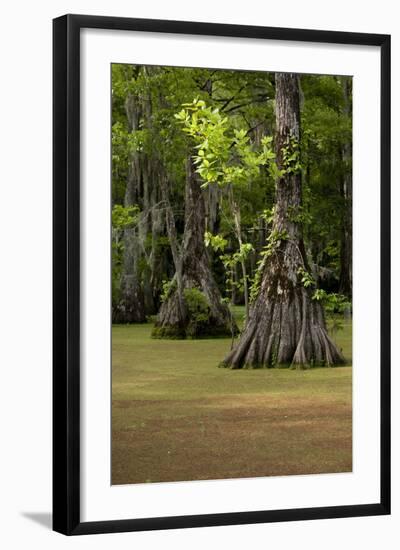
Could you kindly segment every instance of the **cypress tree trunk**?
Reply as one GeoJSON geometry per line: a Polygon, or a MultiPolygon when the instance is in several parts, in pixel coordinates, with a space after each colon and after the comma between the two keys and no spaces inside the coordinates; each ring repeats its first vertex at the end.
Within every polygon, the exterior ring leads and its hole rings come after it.
{"type": "MultiPolygon", "coordinates": [[[[139,264],[142,253],[139,231],[141,220],[138,221],[137,227],[125,228],[123,238],[124,250],[120,286],[120,294],[118,302],[113,307],[112,319],[114,323],[139,323],[146,322],[146,318],[143,291],[140,278],[139,264]]],[[[139,156],[137,152],[132,154],[127,183],[125,192],[124,205],[128,207],[138,204],[141,175],[141,168],[139,156]]],[[[131,131],[137,130],[139,126],[140,113],[138,99],[129,94],[126,101],[125,108],[131,131]]]]}
{"type": "Polygon", "coordinates": [[[138,238],[136,228],[124,230],[124,250],[123,273],[121,278],[120,291],[120,299],[113,309],[113,323],[142,323],[146,322],[143,292],[140,282],[138,270],[139,259],[138,250],[138,238]]]}
{"type": "Polygon", "coordinates": [[[302,228],[297,215],[301,212],[302,195],[301,172],[291,157],[298,152],[300,133],[299,86],[297,75],[277,73],[276,78],[276,152],[278,169],[284,171],[276,184],[276,198],[270,248],[260,267],[260,286],[257,298],[252,305],[247,323],[238,343],[225,359],[221,366],[236,368],[248,368],[287,365],[299,366],[322,365],[330,366],[345,361],[327,333],[322,306],[319,302],[312,300],[312,290],[305,287],[301,279],[305,272],[309,272],[303,241],[302,228]]]}
{"type": "MultiPolygon", "coordinates": [[[[120,287],[120,297],[118,302],[113,309],[113,323],[141,323],[146,322],[145,305],[139,270],[139,264],[141,253],[139,238],[139,232],[137,227],[133,227],[124,229],[123,240],[124,245],[123,260],[120,287]]],[[[132,189],[130,184],[128,184],[125,197],[125,206],[132,206],[133,202],[130,193],[132,189]]]]}
{"type": "Polygon", "coordinates": [[[204,198],[197,175],[190,158],[187,163],[185,202],[185,218],[184,237],[181,255],[181,260],[175,260],[177,270],[168,296],[162,305],[153,332],[153,337],[164,338],[182,338],[189,337],[196,338],[210,336],[228,336],[237,331],[236,325],[231,320],[230,312],[226,304],[221,301],[221,295],[212,274],[206,248],[204,243],[205,223],[205,207],[204,198]]]}
{"type": "Polygon", "coordinates": [[[150,284],[152,292],[152,301],[155,309],[152,313],[158,312],[159,296],[159,292],[162,286],[162,282],[164,273],[165,251],[162,251],[159,242],[160,236],[164,235],[165,223],[165,219],[164,212],[162,208],[163,203],[162,198],[162,187],[161,183],[163,178],[159,163],[154,162],[152,179],[153,177],[153,182],[151,196],[151,249],[149,261],[150,273],[150,284]]]}

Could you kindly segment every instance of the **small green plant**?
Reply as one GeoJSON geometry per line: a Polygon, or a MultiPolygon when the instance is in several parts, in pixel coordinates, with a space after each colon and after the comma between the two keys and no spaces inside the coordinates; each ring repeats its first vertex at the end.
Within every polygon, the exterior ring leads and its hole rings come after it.
{"type": "Polygon", "coordinates": [[[266,210],[265,208],[261,216],[265,221],[268,224],[272,224],[274,218],[275,208],[273,207],[267,209],[266,210]]]}
{"type": "Polygon", "coordinates": [[[283,164],[284,173],[289,174],[295,174],[301,171],[300,155],[299,144],[298,140],[293,137],[287,138],[286,146],[282,148],[283,164]]]}
{"type": "Polygon", "coordinates": [[[341,294],[335,293],[328,293],[322,289],[317,289],[314,293],[312,299],[323,303],[329,325],[330,331],[335,338],[338,331],[343,329],[343,317],[347,312],[351,311],[351,303],[347,297],[341,294]]]}
{"type": "Polygon", "coordinates": [[[118,204],[113,206],[112,213],[112,226],[113,230],[120,231],[128,227],[137,222],[138,215],[140,211],[138,206],[136,205],[126,207],[118,204]]]}
{"type": "Polygon", "coordinates": [[[224,251],[224,250],[228,243],[228,241],[220,235],[219,234],[215,235],[207,231],[204,236],[204,240],[206,247],[211,247],[215,252],[220,251],[224,251]]]}
{"type": "Polygon", "coordinates": [[[183,293],[189,321],[187,333],[190,337],[196,335],[201,331],[202,327],[206,326],[209,319],[210,309],[205,295],[197,288],[186,288],[183,293]]]}
{"type": "MultiPolygon", "coordinates": [[[[254,252],[254,246],[250,243],[241,243],[239,250],[230,254],[220,254],[219,257],[223,264],[225,269],[226,276],[225,280],[227,292],[231,292],[235,287],[238,291],[242,292],[244,288],[244,279],[242,278],[238,281],[234,281],[233,273],[236,266],[247,260],[250,254],[254,252]]],[[[223,252],[228,243],[228,241],[220,235],[213,235],[209,232],[206,232],[204,240],[206,247],[211,247],[216,252],[223,252]]]]}
{"type": "Polygon", "coordinates": [[[317,289],[314,293],[312,299],[323,302],[326,311],[331,314],[343,314],[347,311],[351,309],[351,303],[348,298],[344,295],[336,293],[328,293],[322,289],[317,289]]]}
{"type": "Polygon", "coordinates": [[[300,277],[300,280],[302,284],[305,288],[308,288],[316,285],[313,277],[312,276],[307,270],[302,267],[300,267],[297,272],[300,277]]]}
{"type": "Polygon", "coordinates": [[[160,298],[160,299],[162,303],[166,301],[172,293],[176,290],[177,286],[176,279],[171,279],[173,280],[163,280],[162,283],[162,292],[160,298]]]}
{"type": "Polygon", "coordinates": [[[270,234],[267,239],[267,244],[263,248],[260,254],[260,259],[257,263],[257,269],[253,278],[250,293],[250,303],[253,303],[259,294],[262,277],[263,269],[268,259],[275,253],[277,249],[280,245],[282,241],[288,240],[288,235],[286,231],[281,231],[273,230],[270,234]]]}
{"type": "Polygon", "coordinates": [[[312,216],[300,205],[296,207],[288,207],[288,219],[294,223],[298,223],[303,225],[303,227],[311,225],[312,220],[312,216]]]}

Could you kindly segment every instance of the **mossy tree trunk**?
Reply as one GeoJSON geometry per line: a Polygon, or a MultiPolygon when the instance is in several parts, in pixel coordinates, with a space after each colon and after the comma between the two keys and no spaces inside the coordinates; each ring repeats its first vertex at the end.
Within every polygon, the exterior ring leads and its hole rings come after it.
{"type": "Polygon", "coordinates": [[[191,159],[188,158],[186,172],[185,209],[185,221],[183,243],[181,249],[181,256],[179,260],[174,258],[176,272],[168,295],[161,307],[153,332],[153,337],[164,338],[176,338],[216,336],[230,335],[237,330],[228,307],[222,300],[221,294],[213,276],[210,266],[210,262],[204,242],[204,235],[206,227],[205,205],[203,193],[191,159]]]}
{"type": "MultiPolygon", "coordinates": [[[[162,207],[163,199],[160,181],[163,175],[158,157],[158,152],[149,146],[141,150],[136,150],[130,153],[128,177],[125,192],[124,203],[125,207],[136,206],[140,209],[134,227],[130,227],[124,230],[123,239],[124,253],[119,288],[119,297],[113,305],[113,323],[125,323],[146,322],[146,315],[156,314],[160,288],[163,277],[163,253],[158,245],[160,236],[164,234],[165,222],[162,207]]],[[[152,129],[153,108],[150,93],[128,93],[125,103],[125,110],[130,134],[134,134],[144,126],[150,133],[152,129]]],[[[149,68],[141,67],[141,74],[149,73],[149,68]]]]}
{"type": "MultiPolygon", "coordinates": [[[[128,227],[124,230],[123,239],[123,259],[120,283],[119,301],[113,306],[113,323],[141,323],[146,321],[145,302],[139,267],[142,254],[140,228],[141,220],[139,215],[139,222],[133,227],[128,227]]],[[[130,207],[139,203],[139,199],[142,173],[142,167],[138,152],[134,152],[131,156],[124,201],[125,207],[130,207]]],[[[131,133],[138,130],[141,113],[139,98],[129,94],[124,105],[131,133]]]]}
{"type": "Polygon", "coordinates": [[[303,240],[300,217],[302,200],[301,170],[298,163],[300,132],[299,85],[297,74],[278,74],[276,76],[276,158],[278,169],[282,171],[276,185],[276,197],[273,223],[269,249],[260,267],[260,288],[251,308],[248,320],[238,343],[225,359],[221,366],[233,368],[249,368],[288,365],[304,367],[312,365],[331,365],[343,363],[344,359],[327,333],[322,306],[319,302],[312,299],[313,290],[302,282],[305,273],[309,272],[303,240]]]}

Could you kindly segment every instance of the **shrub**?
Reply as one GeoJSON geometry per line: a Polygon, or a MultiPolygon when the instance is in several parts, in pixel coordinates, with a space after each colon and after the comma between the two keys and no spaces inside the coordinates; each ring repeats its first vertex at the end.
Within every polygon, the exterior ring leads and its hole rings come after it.
{"type": "Polygon", "coordinates": [[[184,290],[184,298],[188,316],[187,336],[194,336],[204,331],[208,324],[210,313],[208,302],[204,294],[198,288],[189,288],[184,290]]]}

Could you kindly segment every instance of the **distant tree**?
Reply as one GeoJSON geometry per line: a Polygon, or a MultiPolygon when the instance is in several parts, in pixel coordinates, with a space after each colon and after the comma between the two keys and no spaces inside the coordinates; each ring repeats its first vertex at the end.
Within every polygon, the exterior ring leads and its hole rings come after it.
{"type": "Polygon", "coordinates": [[[204,192],[201,188],[201,183],[194,167],[192,157],[188,156],[186,164],[185,223],[183,235],[183,241],[179,266],[167,290],[153,330],[153,337],[164,338],[183,338],[188,337],[195,338],[210,335],[230,335],[232,330],[236,330],[236,326],[232,327],[233,322],[226,303],[222,301],[222,296],[214,278],[204,240],[205,228],[205,213],[204,192]]]}
{"type": "MultiPolygon", "coordinates": [[[[140,275],[140,260],[143,253],[139,242],[140,211],[134,223],[126,224],[123,230],[123,244],[122,249],[123,259],[120,273],[119,292],[113,308],[113,323],[138,323],[146,321],[146,315],[143,288],[140,275]]],[[[134,150],[128,153],[128,170],[124,198],[124,207],[128,211],[138,204],[143,165],[140,161],[138,152],[134,150]]],[[[135,132],[139,126],[141,104],[139,98],[132,94],[128,94],[125,101],[126,114],[129,125],[126,132],[125,138],[135,132]]]]}
{"type": "Polygon", "coordinates": [[[344,294],[351,298],[352,234],[352,153],[351,149],[352,135],[351,77],[302,75],[301,82],[303,97],[301,116],[302,128],[301,146],[302,150],[303,180],[304,240],[312,272],[319,285],[331,292],[344,294]]]}
{"type": "MultiPolygon", "coordinates": [[[[245,187],[251,187],[251,183],[259,177],[261,167],[267,166],[275,169],[275,164],[271,162],[275,156],[270,146],[272,138],[264,136],[257,148],[251,143],[247,131],[242,128],[238,130],[218,108],[207,107],[204,101],[196,99],[191,103],[183,105],[183,109],[176,116],[183,126],[183,131],[188,134],[195,144],[194,164],[202,182],[202,188],[208,188],[219,187],[223,192],[232,222],[232,231],[236,239],[238,247],[232,254],[222,254],[221,258],[228,273],[228,280],[231,287],[233,283],[230,277],[231,269],[240,264],[242,272],[241,282],[243,290],[246,316],[249,312],[249,278],[247,270],[247,259],[254,250],[253,245],[243,239],[240,198],[245,187]]],[[[227,242],[222,235],[213,235],[206,232],[206,245],[217,250],[224,252],[227,242]]]]}

